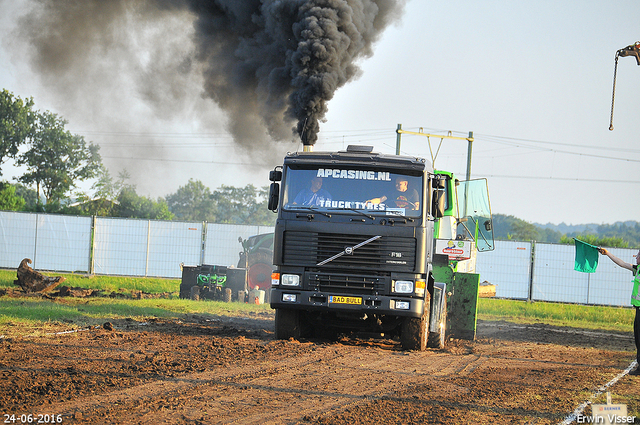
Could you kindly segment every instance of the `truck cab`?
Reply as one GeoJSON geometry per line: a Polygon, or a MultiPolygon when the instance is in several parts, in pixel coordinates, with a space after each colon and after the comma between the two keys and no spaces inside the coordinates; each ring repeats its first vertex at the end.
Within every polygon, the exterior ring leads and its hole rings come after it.
{"type": "Polygon", "coordinates": [[[432,266],[435,240],[434,227],[436,216],[443,216],[444,212],[434,197],[434,188],[441,179],[426,160],[421,158],[374,153],[370,147],[351,147],[339,152],[298,152],[287,154],[282,165],[270,173],[271,186],[269,208],[278,213],[274,236],[274,265],[276,269],[272,276],[271,305],[276,311],[275,337],[281,339],[335,335],[341,331],[364,331],[399,337],[404,349],[424,350],[428,346],[444,346],[446,322],[446,286],[433,279],[432,266]]]}

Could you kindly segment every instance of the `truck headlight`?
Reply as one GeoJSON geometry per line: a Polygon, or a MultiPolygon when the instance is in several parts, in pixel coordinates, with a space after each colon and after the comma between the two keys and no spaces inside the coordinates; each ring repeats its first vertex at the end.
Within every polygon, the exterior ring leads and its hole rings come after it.
{"type": "Polygon", "coordinates": [[[400,280],[396,280],[395,283],[394,288],[394,292],[399,293],[408,294],[413,293],[413,281],[400,280]]]}
{"type": "Polygon", "coordinates": [[[300,284],[300,277],[299,275],[291,274],[283,274],[281,277],[281,284],[287,286],[299,286],[300,284]]]}

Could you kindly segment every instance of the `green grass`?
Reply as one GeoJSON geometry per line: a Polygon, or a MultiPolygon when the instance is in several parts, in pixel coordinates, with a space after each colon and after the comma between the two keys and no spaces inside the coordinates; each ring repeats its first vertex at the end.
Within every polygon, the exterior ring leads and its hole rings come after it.
{"type": "Polygon", "coordinates": [[[478,319],[491,321],[500,320],[524,324],[543,323],[551,325],[603,330],[628,331],[632,328],[635,311],[630,308],[601,306],[590,306],[574,304],[566,304],[546,302],[532,302],[498,299],[480,298],[478,308],[478,319]]]}
{"type": "Polygon", "coordinates": [[[37,335],[50,332],[101,325],[106,322],[127,319],[142,322],[157,318],[181,319],[195,315],[206,318],[212,318],[220,316],[241,316],[263,314],[273,312],[267,304],[260,305],[239,303],[227,303],[219,301],[194,301],[174,298],[168,299],[123,299],[103,297],[77,298],[61,298],[54,300],[48,300],[37,297],[9,298],[3,296],[0,300],[0,335],[11,336],[37,335]]]}
{"type": "MultiPolygon", "coordinates": [[[[142,291],[148,293],[179,293],[180,279],[151,278],[143,277],[109,276],[88,276],[84,274],[70,273],[59,273],[45,272],[44,275],[51,276],[63,276],[66,280],[61,284],[71,287],[78,287],[101,290],[109,292],[128,291],[142,291]]],[[[0,269],[0,287],[19,288],[12,283],[16,278],[16,270],[12,270],[0,269]]]]}
{"type": "MultiPolygon", "coordinates": [[[[134,290],[152,294],[169,293],[169,297],[150,299],[128,299],[104,297],[43,299],[38,297],[24,297],[20,298],[0,297],[0,335],[12,334],[56,327],[74,328],[101,324],[108,320],[131,319],[140,321],[152,318],[179,318],[189,315],[213,316],[254,314],[261,312],[272,312],[268,305],[260,305],[186,300],[178,298],[180,279],[141,278],[112,276],[87,276],[80,274],[66,274],[44,273],[48,275],[62,275],[67,279],[62,285],[101,290],[107,292],[129,293],[134,290]]],[[[604,330],[627,331],[631,329],[635,312],[630,308],[581,305],[480,298],[478,308],[478,319],[492,321],[500,320],[526,324],[543,323],[551,325],[604,330]]],[[[12,283],[16,276],[15,270],[0,270],[0,288],[18,288],[12,283]]]]}
{"type": "MultiPolygon", "coordinates": [[[[187,315],[196,315],[204,317],[227,316],[237,316],[273,312],[268,305],[261,305],[212,301],[193,301],[178,298],[180,279],[144,278],[116,276],[88,276],[81,274],[42,273],[49,276],[64,276],[67,280],[61,285],[101,290],[108,294],[112,292],[129,295],[132,291],[141,291],[151,294],[163,294],[163,298],[138,299],[101,297],[78,298],[68,297],[61,297],[54,300],[44,299],[37,296],[16,298],[0,297],[0,335],[8,336],[31,335],[90,326],[100,325],[109,320],[131,319],[137,321],[143,321],[155,318],[183,318],[187,315]]],[[[0,270],[0,288],[20,289],[12,283],[16,278],[16,270],[0,270]]]]}

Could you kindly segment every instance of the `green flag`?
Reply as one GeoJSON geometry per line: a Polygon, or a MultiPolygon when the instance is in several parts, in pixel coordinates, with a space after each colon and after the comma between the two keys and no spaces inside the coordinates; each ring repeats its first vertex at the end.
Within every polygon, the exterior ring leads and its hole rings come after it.
{"type": "Polygon", "coordinates": [[[594,273],[597,267],[599,255],[599,252],[597,247],[574,238],[576,250],[574,270],[587,273],[594,273]]]}

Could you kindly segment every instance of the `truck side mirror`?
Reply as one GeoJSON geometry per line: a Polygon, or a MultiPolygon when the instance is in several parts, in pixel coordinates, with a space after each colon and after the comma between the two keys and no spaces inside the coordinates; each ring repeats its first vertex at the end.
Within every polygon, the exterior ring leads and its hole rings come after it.
{"type": "Polygon", "coordinates": [[[275,182],[273,182],[270,186],[268,202],[268,209],[275,212],[277,210],[279,201],[279,184],[275,182]]]}
{"type": "Polygon", "coordinates": [[[432,203],[432,213],[435,218],[440,218],[444,216],[445,204],[445,191],[441,190],[434,190],[433,194],[432,203]]]}
{"type": "Polygon", "coordinates": [[[437,178],[433,180],[433,187],[436,189],[445,189],[447,180],[446,178],[437,178]]]}
{"type": "Polygon", "coordinates": [[[269,180],[273,182],[278,182],[282,180],[282,171],[280,170],[273,170],[269,172],[269,180]]]}

